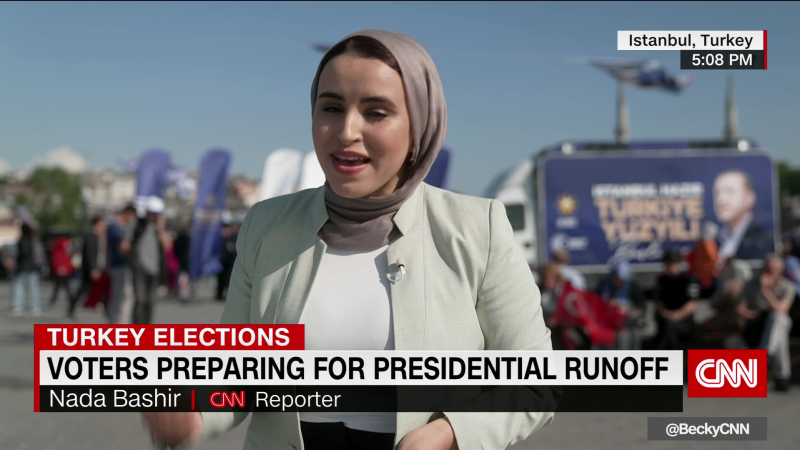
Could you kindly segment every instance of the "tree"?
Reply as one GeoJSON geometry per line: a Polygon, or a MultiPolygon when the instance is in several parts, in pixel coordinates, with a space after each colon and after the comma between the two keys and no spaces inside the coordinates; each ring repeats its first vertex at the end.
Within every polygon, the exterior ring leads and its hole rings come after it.
{"type": "Polygon", "coordinates": [[[800,195],[800,169],[798,168],[790,167],[789,162],[783,161],[778,163],[778,171],[780,190],[783,193],[787,193],[791,196],[795,196],[800,195]]]}
{"type": "Polygon", "coordinates": [[[63,169],[58,167],[40,167],[35,169],[25,181],[25,185],[28,189],[29,194],[20,194],[16,200],[17,204],[26,206],[36,219],[43,230],[55,226],[75,230],[78,225],[78,211],[82,200],[81,189],[81,183],[78,177],[67,172],[63,169]]]}

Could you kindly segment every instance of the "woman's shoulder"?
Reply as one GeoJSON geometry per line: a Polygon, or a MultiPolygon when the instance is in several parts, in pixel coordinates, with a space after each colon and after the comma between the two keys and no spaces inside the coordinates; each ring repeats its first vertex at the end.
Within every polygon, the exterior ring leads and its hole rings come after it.
{"type": "Polygon", "coordinates": [[[429,223],[434,224],[441,229],[450,229],[462,233],[488,235],[491,229],[491,222],[500,219],[505,220],[505,214],[501,202],[495,202],[491,199],[472,196],[453,192],[431,186],[425,184],[425,197],[426,215],[429,223]]]}
{"type": "Polygon", "coordinates": [[[488,214],[493,199],[478,197],[454,192],[432,186],[425,183],[425,200],[429,209],[435,209],[438,211],[445,211],[449,213],[472,215],[473,214],[488,214]]]}
{"type": "Polygon", "coordinates": [[[264,230],[278,223],[293,227],[296,222],[302,225],[302,221],[316,201],[318,195],[322,195],[322,187],[317,188],[307,189],[294,193],[275,197],[258,202],[252,206],[248,212],[249,219],[246,219],[250,228],[258,228],[264,230]]]}

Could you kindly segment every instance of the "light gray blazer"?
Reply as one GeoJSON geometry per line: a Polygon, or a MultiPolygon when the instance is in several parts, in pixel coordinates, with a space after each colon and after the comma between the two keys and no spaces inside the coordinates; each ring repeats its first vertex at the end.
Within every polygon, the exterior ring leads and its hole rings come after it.
{"type": "MultiPolygon", "coordinates": [[[[396,259],[403,257],[407,273],[401,281],[391,285],[396,350],[552,350],[550,334],[543,321],[539,292],[528,265],[516,243],[503,205],[499,201],[466,196],[439,189],[423,183],[398,211],[393,220],[404,236],[389,244],[387,251],[390,271],[396,271],[396,259]]],[[[263,201],[252,207],[244,220],[236,246],[238,252],[221,323],[234,324],[297,324],[327,245],[316,234],[327,220],[323,187],[263,201]]],[[[444,413],[451,422],[460,450],[483,450],[502,449],[525,438],[552,421],[553,413],[444,413]]],[[[253,413],[244,448],[250,450],[303,449],[298,413],[253,413]]],[[[207,439],[223,434],[243,421],[248,413],[215,412],[202,414],[204,421],[203,437],[207,439]]],[[[409,432],[424,425],[437,416],[430,413],[397,413],[396,443],[409,432]]]]}

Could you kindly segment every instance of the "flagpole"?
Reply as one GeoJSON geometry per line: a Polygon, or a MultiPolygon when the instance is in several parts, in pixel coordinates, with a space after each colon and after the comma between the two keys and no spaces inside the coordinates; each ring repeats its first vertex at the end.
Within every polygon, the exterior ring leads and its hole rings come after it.
{"type": "Polygon", "coordinates": [[[726,93],[725,115],[726,119],[724,132],[725,138],[728,143],[734,143],[738,136],[738,117],[734,94],[733,72],[728,72],[727,80],[726,93]]]}
{"type": "Polygon", "coordinates": [[[617,142],[623,144],[627,144],[630,136],[630,130],[628,108],[625,96],[624,84],[618,80],[617,103],[617,124],[615,130],[615,134],[617,142]]]}

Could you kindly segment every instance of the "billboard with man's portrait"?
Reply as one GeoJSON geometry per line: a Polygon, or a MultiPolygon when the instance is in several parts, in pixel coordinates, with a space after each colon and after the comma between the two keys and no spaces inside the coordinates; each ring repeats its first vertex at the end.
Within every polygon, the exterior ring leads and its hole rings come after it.
{"type": "Polygon", "coordinates": [[[557,250],[569,250],[573,266],[605,266],[624,259],[633,263],[658,263],[667,249],[673,248],[688,251],[703,237],[716,240],[721,256],[755,261],[775,250],[773,163],[767,154],[754,151],[745,153],[717,152],[693,155],[683,151],[641,151],[626,153],[555,155],[542,162],[539,190],[540,212],[545,215],[545,226],[540,235],[548,259],[557,250]]]}

